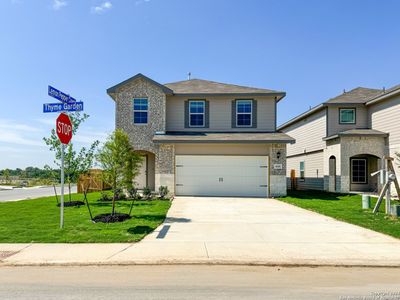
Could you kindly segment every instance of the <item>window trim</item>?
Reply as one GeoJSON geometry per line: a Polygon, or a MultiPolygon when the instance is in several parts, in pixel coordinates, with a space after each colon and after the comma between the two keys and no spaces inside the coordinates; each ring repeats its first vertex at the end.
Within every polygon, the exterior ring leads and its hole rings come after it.
{"type": "Polygon", "coordinates": [[[235,114],[236,118],[236,127],[240,128],[242,127],[247,128],[251,128],[253,125],[253,99],[236,99],[236,110],[235,114]],[[249,113],[248,112],[242,113],[244,112],[238,112],[238,106],[239,102],[243,102],[244,101],[250,102],[251,110],[249,113]],[[243,115],[246,114],[250,114],[250,125],[238,125],[238,115],[241,114],[243,115]]]}
{"type": "Polygon", "coordinates": [[[305,161],[300,161],[299,164],[299,179],[303,181],[305,181],[305,161]],[[301,166],[303,163],[303,170],[302,170],[301,166]],[[303,172],[303,177],[301,174],[303,172]]]}
{"type": "Polygon", "coordinates": [[[206,119],[206,101],[201,99],[202,100],[197,100],[193,99],[188,101],[188,119],[189,117],[188,124],[189,128],[205,128],[206,122],[205,117],[206,119]],[[203,103],[203,113],[191,113],[190,110],[190,104],[194,102],[199,102],[203,103]],[[203,115],[203,125],[191,125],[191,115],[203,115]]]}
{"type": "Polygon", "coordinates": [[[147,97],[135,97],[132,102],[133,106],[133,124],[136,125],[140,126],[143,125],[148,125],[149,121],[149,102],[147,97]],[[135,112],[146,112],[147,114],[147,122],[145,123],[136,123],[135,120],[135,112]],[[135,100],[140,100],[145,99],[147,102],[147,109],[145,110],[135,110],[135,100]]]}
{"type": "Polygon", "coordinates": [[[356,108],[354,107],[342,107],[340,108],[339,109],[339,124],[346,125],[356,124],[356,108]],[[352,122],[342,122],[341,119],[341,111],[343,110],[350,110],[354,111],[354,121],[352,122]]]}
{"type": "Polygon", "coordinates": [[[368,159],[366,158],[352,158],[350,159],[351,177],[351,184],[368,184],[368,159]],[[365,181],[363,182],[354,182],[353,179],[353,161],[355,160],[361,160],[365,162],[365,181]]]}

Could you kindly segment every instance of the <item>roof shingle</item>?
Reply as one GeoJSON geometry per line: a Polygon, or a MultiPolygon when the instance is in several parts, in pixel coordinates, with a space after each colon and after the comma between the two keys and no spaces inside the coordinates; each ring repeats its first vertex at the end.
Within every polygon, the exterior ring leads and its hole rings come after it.
{"type": "Polygon", "coordinates": [[[338,96],[330,99],[324,102],[326,104],[362,104],[367,102],[370,98],[375,96],[381,93],[382,92],[381,90],[361,87],[356,87],[358,88],[353,89],[338,96]]]}
{"type": "Polygon", "coordinates": [[[167,87],[172,90],[173,90],[174,94],[280,94],[285,95],[284,92],[274,90],[242,86],[231,84],[221,83],[212,81],[197,79],[188,80],[170,83],[165,84],[163,85],[167,87]]]}
{"type": "Polygon", "coordinates": [[[197,132],[168,132],[165,134],[156,134],[153,138],[153,142],[158,143],[294,143],[296,140],[286,134],[278,132],[257,132],[229,133],[223,132],[219,133],[197,132]]]}

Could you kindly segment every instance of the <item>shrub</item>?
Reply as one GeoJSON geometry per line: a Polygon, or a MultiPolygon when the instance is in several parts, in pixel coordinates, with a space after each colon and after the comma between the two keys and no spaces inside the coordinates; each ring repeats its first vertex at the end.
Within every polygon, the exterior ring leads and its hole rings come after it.
{"type": "Polygon", "coordinates": [[[133,199],[137,199],[138,198],[138,194],[137,190],[138,192],[137,188],[133,187],[132,187],[128,189],[128,192],[129,198],[133,199]]]}
{"type": "Polygon", "coordinates": [[[143,193],[143,197],[147,200],[149,200],[150,199],[152,194],[151,195],[151,190],[147,185],[145,188],[144,186],[143,193]]]}
{"type": "Polygon", "coordinates": [[[101,196],[99,200],[102,201],[112,201],[112,198],[108,192],[101,192],[101,196]]]}
{"type": "Polygon", "coordinates": [[[126,196],[122,189],[118,188],[116,189],[115,189],[114,193],[116,201],[117,200],[125,200],[126,198],[126,196]]]}
{"type": "Polygon", "coordinates": [[[164,197],[168,195],[169,191],[167,186],[160,186],[159,189],[159,195],[161,199],[162,199],[166,198],[164,197]]]}

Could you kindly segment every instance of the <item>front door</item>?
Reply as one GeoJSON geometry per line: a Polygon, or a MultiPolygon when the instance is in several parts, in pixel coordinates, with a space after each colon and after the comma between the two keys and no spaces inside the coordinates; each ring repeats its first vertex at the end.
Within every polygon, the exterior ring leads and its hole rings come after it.
{"type": "Polygon", "coordinates": [[[139,174],[136,176],[135,181],[135,187],[139,189],[142,189],[148,185],[147,178],[147,155],[144,155],[143,158],[142,164],[140,168],[139,174]]]}

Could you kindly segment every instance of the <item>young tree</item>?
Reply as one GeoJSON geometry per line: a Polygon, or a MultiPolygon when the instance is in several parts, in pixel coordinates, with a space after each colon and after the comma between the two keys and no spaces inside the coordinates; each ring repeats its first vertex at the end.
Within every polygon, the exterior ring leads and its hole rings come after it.
{"type": "Polygon", "coordinates": [[[124,188],[129,189],[133,187],[133,180],[138,173],[142,159],[140,155],[133,151],[134,150],[129,141],[128,135],[122,129],[117,129],[110,135],[98,153],[97,160],[100,164],[103,170],[103,180],[111,186],[113,191],[112,210],[112,216],[115,212],[116,190],[124,188]]]}
{"type": "MultiPolygon", "coordinates": [[[[93,166],[95,153],[96,149],[100,142],[96,140],[91,145],[89,148],[82,147],[78,153],[74,149],[73,143],[71,141],[65,149],[64,162],[65,179],[69,189],[69,199],[71,202],[71,183],[76,181],[80,174],[85,173],[93,166]]],[[[57,136],[55,129],[52,129],[50,137],[44,137],[43,139],[50,149],[50,150],[55,152],[55,158],[54,163],[59,167],[61,167],[61,143],[57,136]]],[[[75,135],[79,128],[80,124],[84,122],[90,115],[85,114],[81,115],[78,111],[69,115],[73,126],[73,135],[75,135]]]]}

